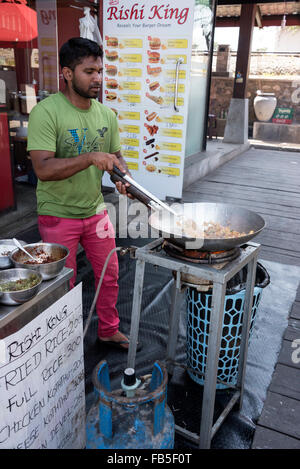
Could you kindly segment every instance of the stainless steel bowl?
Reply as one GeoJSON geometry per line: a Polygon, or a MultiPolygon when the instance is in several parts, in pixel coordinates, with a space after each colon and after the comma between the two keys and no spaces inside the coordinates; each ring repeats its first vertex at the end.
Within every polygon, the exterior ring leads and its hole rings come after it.
{"type": "MultiPolygon", "coordinates": [[[[3,255],[2,253],[4,250],[9,252],[9,253],[16,249],[16,247],[13,240],[11,239],[1,239],[0,242],[0,269],[6,269],[14,266],[13,265],[13,264],[9,256],[10,255],[3,255]]],[[[26,244],[24,241],[19,240],[19,241],[22,246],[26,244]]]]}
{"type": "Polygon", "coordinates": [[[37,294],[39,289],[42,282],[42,276],[37,272],[35,270],[18,268],[19,269],[12,269],[4,270],[0,272],[0,285],[12,281],[16,281],[20,279],[26,279],[33,275],[37,276],[39,281],[36,285],[32,287],[25,290],[14,291],[6,292],[0,292],[0,302],[7,305],[18,305],[24,303],[32,298],[37,294]]]}
{"type": "Polygon", "coordinates": [[[56,260],[55,261],[46,263],[26,263],[29,262],[33,262],[24,252],[19,249],[14,250],[11,254],[10,257],[15,267],[31,269],[37,271],[42,276],[43,280],[48,280],[54,278],[60,273],[64,266],[69,253],[68,248],[62,245],[54,243],[35,243],[25,245],[24,247],[31,255],[39,257],[42,252],[56,260]]]}

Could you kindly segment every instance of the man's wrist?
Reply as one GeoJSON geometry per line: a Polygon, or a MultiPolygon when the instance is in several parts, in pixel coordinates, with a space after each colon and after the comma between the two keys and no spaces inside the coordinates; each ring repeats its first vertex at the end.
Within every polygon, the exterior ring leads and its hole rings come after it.
{"type": "Polygon", "coordinates": [[[95,160],[95,154],[94,152],[90,152],[86,154],[88,165],[89,166],[93,165],[95,160]]]}
{"type": "Polygon", "coordinates": [[[129,173],[129,169],[125,160],[122,155],[119,155],[118,158],[124,168],[124,170],[128,173],[129,173]]]}

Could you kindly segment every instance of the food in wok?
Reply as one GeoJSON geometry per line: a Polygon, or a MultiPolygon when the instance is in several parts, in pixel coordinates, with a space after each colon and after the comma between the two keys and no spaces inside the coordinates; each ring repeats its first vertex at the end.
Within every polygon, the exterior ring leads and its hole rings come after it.
{"type": "Polygon", "coordinates": [[[209,223],[204,222],[204,227],[205,227],[204,231],[205,237],[211,239],[215,239],[232,238],[246,236],[252,234],[254,234],[254,230],[250,230],[248,233],[242,232],[237,231],[232,229],[228,226],[223,226],[218,223],[208,222],[209,223]]]}
{"type": "Polygon", "coordinates": [[[200,228],[194,220],[179,216],[176,221],[176,225],[183,231],[186,236],[193,238],[199,238],[203,237],[207,239],[221,239],[241,237],[253,234],[255,232],[252,230],[247,233],[234,230],[229,226],[223,226],[219,223],[210,221],[208,222],[204,222],[200,228]]]}

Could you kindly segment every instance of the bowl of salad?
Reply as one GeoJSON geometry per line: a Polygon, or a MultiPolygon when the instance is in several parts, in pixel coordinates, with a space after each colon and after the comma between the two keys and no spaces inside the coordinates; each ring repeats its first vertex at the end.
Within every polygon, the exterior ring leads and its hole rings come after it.
{"type": "Polygon", "coordinates": [[[31,299],[37,294],[43,279],[39,273],[33,270],[17,268],[15,269],[11,269],[0,271],[0,303],[8,305],[19,305],[31,299]]]}

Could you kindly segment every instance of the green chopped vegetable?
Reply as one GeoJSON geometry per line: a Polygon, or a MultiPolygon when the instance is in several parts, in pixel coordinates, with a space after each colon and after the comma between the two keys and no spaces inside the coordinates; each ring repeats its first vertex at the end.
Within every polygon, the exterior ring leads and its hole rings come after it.
{"type": "Polygon", "coordinates": [[[32,274],[27,278],[21,279],[15,280],[17,281],[12,281],[0,284],[0,291],[3,292],[10,292],[24,290],[30,289],[39,283],[39,277],[33,274],[32,274]]]}

